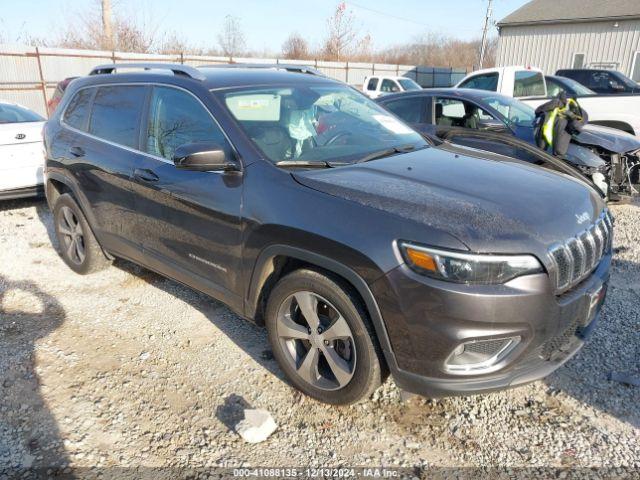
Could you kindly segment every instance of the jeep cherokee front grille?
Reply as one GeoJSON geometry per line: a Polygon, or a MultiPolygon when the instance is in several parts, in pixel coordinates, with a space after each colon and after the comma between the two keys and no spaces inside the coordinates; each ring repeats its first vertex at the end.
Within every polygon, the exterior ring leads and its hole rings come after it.
{"type": "Polygon", "coordinates": [[[564,291],[576,285],[585,278],[596,268],[603,256],[609,249],[611,245],[613,229],[612,219],[608,211],[604,211],[600,216],[597,221],[575,237],[568,239],[562,243],[553,245],[550,250],[550,255],[554,265],[555,286],[558,292],[564,291]]]}

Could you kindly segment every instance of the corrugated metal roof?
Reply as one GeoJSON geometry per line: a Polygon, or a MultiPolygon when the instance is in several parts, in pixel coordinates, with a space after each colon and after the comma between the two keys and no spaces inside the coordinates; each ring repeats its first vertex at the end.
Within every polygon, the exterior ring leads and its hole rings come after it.
{"type": "Polygon", "coordinates": [[[640,17],[640,0],[532,0],[500,21],[497,26],[525,24],[573,22],[596,20],[634,18],[640,17]]]}

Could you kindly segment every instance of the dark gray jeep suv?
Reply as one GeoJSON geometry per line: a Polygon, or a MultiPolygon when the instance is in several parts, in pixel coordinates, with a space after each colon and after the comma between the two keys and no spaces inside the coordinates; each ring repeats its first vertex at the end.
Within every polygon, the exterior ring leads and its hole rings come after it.
{"type": "Polygon", "coordinates": [[[54,212],[55,228],[64,261],[77,273],[93,272],[120,256],[221,300],[241,316],[266,326],[274,355],[292,385],[318,400],[339,405],[368,397],[390,371],[400,388],[430,396],[476,393],[514,386],[544,377],[576,353],[595,324],[604,297],[611,258],[612,220],[599,194],[575,178],[481,151],[444,144],[436,147],[366,97],[340,82],[309,74],[253,68],[192,68],[181,65],[105,65],[71,84],[61,104],[45,127],[47,199],[54,212]]]}

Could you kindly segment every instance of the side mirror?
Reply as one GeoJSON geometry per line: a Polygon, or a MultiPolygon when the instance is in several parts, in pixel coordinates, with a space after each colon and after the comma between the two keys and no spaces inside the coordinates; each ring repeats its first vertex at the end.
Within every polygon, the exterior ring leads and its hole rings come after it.
{"type": "Polygon", "coordinates": [[[218,144],[210,142],[194,142],[179,146],[174,152],[173,161],[176,168],[180,169],[196,171],[234,171],[238,170],[238,164],[234,161],[228,159],[224,148],[218,144]]]}
{"type": "Polygon", "coordinates": [[[483,130],[494,132],[506,132],[508,129],[506,125],[501,121],[496,119],[490,118],[492,119],[481,119],[478,123],[478,129],[483,130]]]}

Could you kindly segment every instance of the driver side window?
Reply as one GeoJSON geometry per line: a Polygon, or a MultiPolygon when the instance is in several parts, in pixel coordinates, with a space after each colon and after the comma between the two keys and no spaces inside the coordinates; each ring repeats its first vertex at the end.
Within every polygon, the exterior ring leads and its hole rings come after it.
{"type": "Polygon", "coordinates": [[[482,121],[494,120],[494,117],[482,109],[471,103],[463,100],[446,98],[435,98],[435,120],[437,125],[442,126],[448,126],[475,129],[479,129],[482,121]]]}
{"type": "Polygon", "coordinates": [[[392,93],[401,91],[398,85],[395,81],[394,81],[390,79],[383,79],[380,90],[383,92],[392,93]]]}
{"type": "Polygon", "coordinates": [[[470,128],[475,130],[480,128],[481,122],[489,120],[495,120],[493,116],[470,102],[453,98],[436,98],[435,103],[436,125],[447,127],[455,127],[470,128]]]}
{"type": "Polygon", "coordinates": [[[146,152],[172,161],[175,149],[183,144],[201,141],[213,142],[225,147],[226,139],[223,133],[204,106],[194,97],[188,93],[171,87],[153,87],[147,123],[146,152]]]}

